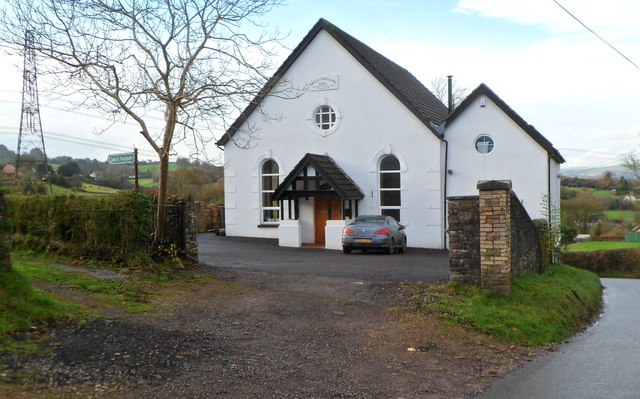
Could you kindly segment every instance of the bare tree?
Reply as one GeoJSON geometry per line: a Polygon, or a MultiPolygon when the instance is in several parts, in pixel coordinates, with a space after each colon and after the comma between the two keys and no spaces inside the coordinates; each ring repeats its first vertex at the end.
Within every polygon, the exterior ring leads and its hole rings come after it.
{"type": "Polygon", "coordinates": [[[629,153],[623,157],[621,165],[625,168],[629,170],[634,176],[636,180],[640,181],[640,160],[637,156],[632,153],[629,153]]]}
{"type": "MultiPolygon", "coordinates": [[[[431,91],[440,101],[446,105],[448,105],[448,77],[442,75],[437,77],[431,81],[431,91]]],[[[453,78],[452,85],[453,108],[456,108],[467,96],[468,88],[460,87],[457,81],[453,78]]]]}
{"type": "Polygon", "coordinates": [[[57,94],[76,100],[75,105],[101,110],[117,121],[132,119],[139,124],[140,132],[159,156],[160,164],[159,195],[159,215],[155,233],[156,243],[164,237],[165,226],[163,210],[167,197],[169,157],[175,144],[180,141],[187,141],[195,152],[206,154],[205,144],[215,139],[211,131],[225,131],[228,125],[227,119],[232,118],[261,90],[267,80],[266,72],[272,70],[269,61],[278,42],[276,37],[266,34],[257,19],[279,4],[281,0],[5,0],[1,15],[0,39],[16,51],[24,42],[25,31],[30,31],[34,38],[33,45],[37,53],[49,60],[41,65],[55,78],[57,94]],[[148,126],[149,116],[164,114],[164,128],[156,132],[148,126]]]}

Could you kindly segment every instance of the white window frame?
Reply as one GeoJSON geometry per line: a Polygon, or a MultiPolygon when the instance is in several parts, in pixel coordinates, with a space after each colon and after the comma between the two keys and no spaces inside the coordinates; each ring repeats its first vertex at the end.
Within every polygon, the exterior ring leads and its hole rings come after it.
{"type": "Polygon", "coordinates": [[[315,103],[309,116],[307,120],[311,123],[312,127],[314,133],[320,136],[325,137],[335,132],[338,128],[342,118],[341,112],[337,106],[325,98],[321,101],[315,103]],[[328,129],[324,129],[319,125],[323,125],[321,121],[320,124],[316,123],[316,116],[323,107],[329,107],[335,116],[335,120],[332,124],[328,129]]]}
{"type": "Polygon", "coordinates": [[[337,114],[331,105],[325,104],[327,105],[322,105],[316,108],[314,112],[314,122],[317,128],[324,131],[332,131],[338,122],[338,118],[337,114]],[[326,115],[330,116],[329,117],[329,122],[324,122],[322,118],[326,115]],[[319,115],[320,121],[317,120],[319,115]],[[329,110],[324,110],[326,108],[329,110]]]}
{"type": "Polygon", "coordinates": [[[260,224],[275,224],[280,222],[281,218],[281,211],[280,206],[265,206],[264,201],[264,194],[273,193],[276,189],[264,189],[264,177],[278,177],[276,186],[280,184],[280,173],[279,175],[280,168],[279,164],[275,160],[271,158],[266,158],[260,165],[259,173],[260,177],[260,224]],[[277,167],[278,171],[274,173],[264,173],[263,171],[264,165],[269,162],[273,162],[277,167]],[[276,211],[277,215],[276,220],[269,221],[265,220],[265,211],[276,211]]]}
{"type": "Polygon", "coordinates": [[[473,145],[476,152],[481,155],[487,155],[491,153],[495,148],[495,141],[490,135],[486,134],[481,134],[475,138],[473,145]],[[490,140],[490,144],[486,141],[482,141],[483,148],[487,149],[490,145],[490,150],[489,148],[487,152],[481,152],[478,147],[479,141],[484,138],[488,138],[490,140]]]}
{"type": "Polygon", "coordinates": [[[397,220],[400,222],[402,203],[402,165],[399,158],[393,154],[386,154],[379,159],[378,166],[378,175],[379,197],[380,213],[384,215],[383,211],[388,209],[393,210],[398,210],[398,216],[397,220]],[[382,174],[390,174],[392,173],[397,173],[399,178],[399,187],[395,188],[382,188],[382,174]],[[382,198],[383,192],[392,192],[396,190],[399,194],[400,200],[398,205],[391,206],[387,205],[383,206],[382,203],[382,198]],[[398,164],[398,169],[390,170],[382,170],[382,163],[386,157],[394,157],[398,164]]]}

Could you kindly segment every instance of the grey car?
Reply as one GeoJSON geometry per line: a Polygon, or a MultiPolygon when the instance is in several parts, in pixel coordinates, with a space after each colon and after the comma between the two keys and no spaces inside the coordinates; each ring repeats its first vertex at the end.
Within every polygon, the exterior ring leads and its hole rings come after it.
{"type": "Polygon", "coordinates": [[[407,240],[405,232],[405,227],[399,223],[396,219],[390,216],[378,215],[364,215],[358,217],[351,223],[344,228],[342,236],[342,244],[344,253],[349,254],[354,249],[359,249],[365,252],[369,249],[383,249],[389,254],[393,254],[396,249],[400,253],[404,253],[406,249],[407,240]]]}

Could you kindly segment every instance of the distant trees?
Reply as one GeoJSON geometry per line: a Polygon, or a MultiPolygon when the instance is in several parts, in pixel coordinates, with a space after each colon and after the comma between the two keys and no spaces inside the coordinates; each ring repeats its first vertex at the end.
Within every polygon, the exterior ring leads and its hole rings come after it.
{"type": "Polygon", "coordinates": [[[561,204],[561,215],[563,225],[577,229],[578,233],[589,233],[591,226],[603,212],[605,208],[603,202],[598,200],[589,193],[581,193],[571,200],[563,200],[561,204]]]}
{"type": "Polygon", "coordinates": [[[80,174],[81,170],[79,166],[76,162],[71,161],[71,162],[65,164],[58,167],[57,172],[59,174],[66,177],[71,177],[71,176],[80,174]]]}
{"type": "Polygon", "coordinates": [[[614,177],[611,171],[605,171],[600,179],[600,183],[601,183],[603,189],[609,190],[613,189],[614,185],[614,177]]]}
{"type": "Polygon", "coordinates": [[[619,195],[625,195],[630,193],[633,189],[633,187],[631,183],[623,177],[621,177],[616,185],[616,193],[619,195]]]}
{"type": "Polygon", "coordinates": [[[633,154],[629,153],[623,157],[622,163],[621,165],[628,170],[633,174],[636,180],[640,180],[640,158],[633,154]]]}
{"type": "MultiPolygon", "coordinates": [[[[442,75],[437,77],[431,81],[431,91],[440,101],[446,105],[448,105],[448,97],[449,93],[448,86],[448,77],[442,75]]],[[[452,96],[454,109],[467,97],[468,93],[468,88],[461,87],[457,81],[458,80],[452,79],[452,96]]]]}

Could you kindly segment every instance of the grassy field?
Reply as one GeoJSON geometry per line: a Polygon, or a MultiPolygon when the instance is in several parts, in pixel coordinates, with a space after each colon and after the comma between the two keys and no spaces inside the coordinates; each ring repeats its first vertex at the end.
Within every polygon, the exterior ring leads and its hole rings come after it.
{"type": "Polygon", "coordinates": [[[560,342],[569,336],[579,326],[599,309],[602,290],[599,280],[594,273],[564,265],[552,265],[546,275],[527,274],[516,277],[512,280],[512,289],[510,297],[506,298],[486,290],[482,290],[474,286],[452,282],[439,284],[405,283],[410,289],[410,298],[420,311],[433,314],[454,324],[458,324],[482,331],[502,341],[514,342],[526,345],[541,345],[553,342],[560,342]]]}
{"type": "Polygon", "coordinates": [[[139,180],[139,184],[141,187],[150,188],[154,188],[158,187],[158,183],[153,181],[153,179],[151,178],[140,178],[139,180]]]}
{"type": "Polygon", "coordinates": [[[633,222],[636,215],[636,211],[628,210],[605,210],[604,212],[606,217],[611,220],[622,220],[626,222],[633,222]]]}
{"type": "MultiPolygon", "coordinates": [[[[146,164],[142,165],[139,165],[139,172],[148,172],[159,171],[159,164],[146,164]]],[[[174,171],[182,168],[183,166],[179,165],[175,162],[171,162],[170,164],[169,162],[169,169],[170,171],[174,171]]]]}
{"type": "Polygon", "coordinates": [[[580,242],[571,244],[567,247],[567,251],[574,252],[604,250],[623,249],[628,248],[640,248],[640,243],[636,242],[610,241],[587,241],[585,242],[580,242]]]}
{"type": "Polygon", "coordinates": [[[112,194],[116,193],[121,190],[113,189],[108,187],[98,186],[93,184],[83,183],[82,188],[83,191],[78,191],[65,188],[56,185],[52,185],[53,193],[55,195],[97,195],[112,194]]]}
{"type": "Polygon", "coordinates": [[[590,188],[582,187],[566,187],[567,189],[571,191],[584,192],[589,192],[593,194],[594,196],[603,198],[606,197],[610,197],[613,195],[611,191],[607,190],[598,190],[590,188]]]}

